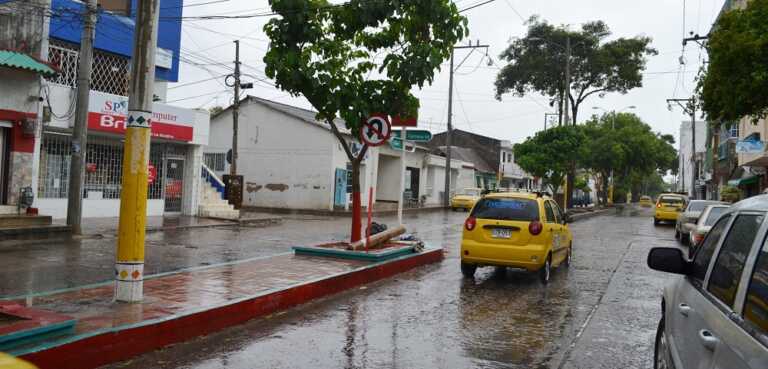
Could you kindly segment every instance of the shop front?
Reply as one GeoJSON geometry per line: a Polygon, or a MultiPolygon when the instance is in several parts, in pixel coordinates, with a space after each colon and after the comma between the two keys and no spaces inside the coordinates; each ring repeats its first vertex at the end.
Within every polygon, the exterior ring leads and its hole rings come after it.
{"type": "MultiPolygon", "coordinates": [[[[202,145],[207,143],[209,121],[207,112],[155,103],[153,110],[152,135],[150,149],[147,215],[152,216],[180,214],[191,215],[197,214],[201,181],[202,145]]],[[[83,217],[117,217],[119,213],[125,126],[125,116],[127,112],[127,97],[91,91],[88,118],[88,135],[85,159],[85,180],[83,194],[83,217]]],[[[65,218],[70,172],[70,154],[73,149],[69,121],[54,121],[45,128],[40,143],[37,200],[34,205],[42,212],[57,218],[65,218]]]]}

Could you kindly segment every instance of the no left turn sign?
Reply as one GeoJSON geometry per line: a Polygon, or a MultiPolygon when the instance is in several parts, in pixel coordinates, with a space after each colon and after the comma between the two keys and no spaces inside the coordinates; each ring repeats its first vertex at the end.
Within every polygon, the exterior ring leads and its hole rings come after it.
{"type": "Polygon", "coordinates": [[[370,146],[379,146],[385,143],[388,139],[391,133],[391,127],[386,115],[380,114],[375,114],[370,117],[367,120],[363,125],[361,131],[361,137],[362,141],[370,146]]]}

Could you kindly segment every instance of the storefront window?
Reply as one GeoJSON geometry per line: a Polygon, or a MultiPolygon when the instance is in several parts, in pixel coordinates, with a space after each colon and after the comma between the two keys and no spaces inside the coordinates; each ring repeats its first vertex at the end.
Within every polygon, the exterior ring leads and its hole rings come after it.
{"type": "MultiPolygon", "coordinates": [[[[123,149],[121,140],[114,138],[90,136],[88,140],[85,169],[84,198],[95,199],[118,199],[120,196],[123,149]]],[[[42,141],[41,150],[38,197],[43,198],[66,198],[68,192],[71,144],[71,137],[67,135],[45,134],[42,141]]],[[[150,148],[150,172],[155,178],[149,186],[148,199],[163,199],[163,187],[162,183],[165,154],[172,145],[164,144],[152,144],[150,148]]]]}

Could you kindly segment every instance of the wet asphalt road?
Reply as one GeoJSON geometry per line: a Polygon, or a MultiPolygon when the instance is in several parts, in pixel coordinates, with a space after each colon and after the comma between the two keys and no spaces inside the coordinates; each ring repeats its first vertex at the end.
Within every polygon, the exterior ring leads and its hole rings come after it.
{"type": "Polygon", "coordinates": [[[116,364],[109,368],[493,368],[652,368],[653,339],[660,312],[660,290],[670,277],[647,269],[645,258],[651,246],[674,246],[671,227],[653,227],[649,209],[638,213],[597,217],[571,224],[574,240],[574,266],[555,270],[550,285],[544,287],[533,274],[490,267],[479,269],[474,281],[463,278],[459,269],[458,251],[463,214],[442,213],[424,214],[410,220],[421,228],[420,235],[429,242],[444,245],[448,252],[444,261],[242,325],[116,364]]]}

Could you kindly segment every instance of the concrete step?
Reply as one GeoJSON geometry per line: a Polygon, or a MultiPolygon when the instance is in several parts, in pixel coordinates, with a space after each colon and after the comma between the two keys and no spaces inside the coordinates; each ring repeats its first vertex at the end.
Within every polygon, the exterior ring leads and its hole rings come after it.
{"type": "Polygon", "coordinates": [[[238,210],[209,210],[201,208],[198,214],[202,217],[216,218],[225,219],[230,219],[235,220],[239,219],[240,214],[238,210]]]}
{"type": "Polygon", "coordinates": [[[236,210],[229,204],[201,204],[199,208],[201,209],[215,211],[225,211],[236,210]]]}
{"type": "Polygon", "coordinates": [[[0,205],[0,215],[14,215],[18,214],[18,207],[13,205],[0,205]]]}
{"type": "Polygon", "coordinates": [[[44,215],[0,215],[0,228],[15,228],[19,227],[42,226],[48,226],[52,224],[52,217],[44,215]]]}

